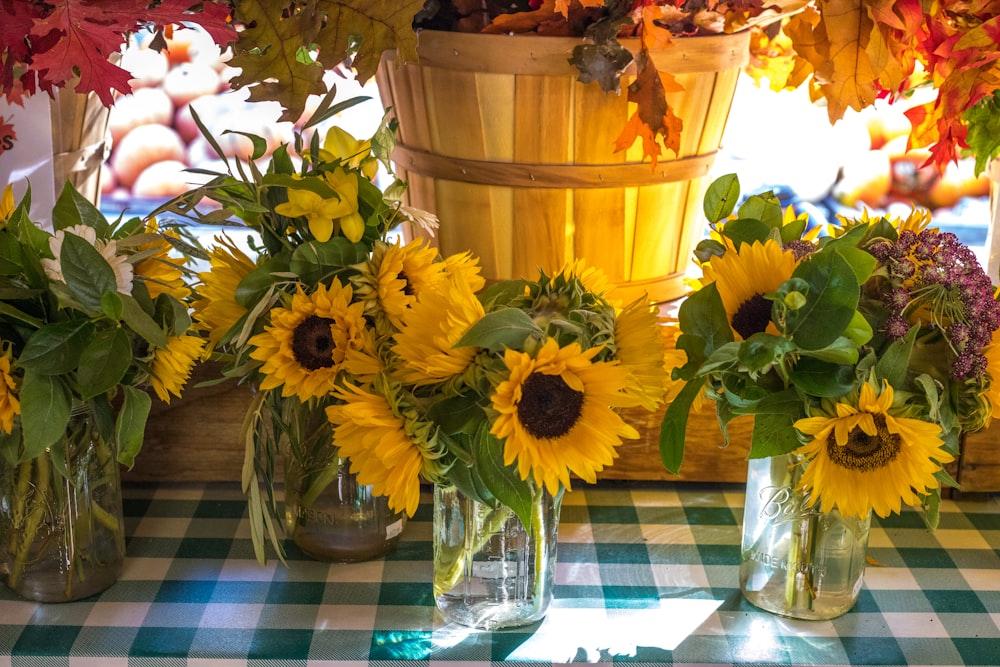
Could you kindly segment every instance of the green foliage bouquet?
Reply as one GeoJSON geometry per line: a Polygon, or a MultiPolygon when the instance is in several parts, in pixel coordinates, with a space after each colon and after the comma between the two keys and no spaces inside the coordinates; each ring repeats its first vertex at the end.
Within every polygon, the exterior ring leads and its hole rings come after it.
{"type": "MultiPolygon", "coordinates": [[[[251,232],[246,250],[224,233],[206,257],[211,267],[200,274],[194,304],[194,321],[207,334],[213,358],[221,363],[222,376],[251,385],[255,394],[242,429],[246,450],[243,485],[248,497],[254,546],[262,561],[267,537],[282,558],[284,553],[274,522],[280,514],[274,489],[279,458],[311,472],[301,499],[304,509],[337,477],[330,458],[347,445],[339,436],[335,445],[324,409],[337,401],[334,391],[348,382],[366,387],[377,371],[368,364],[381,337],[432,271],[411,270],[411,255],[436,257],[434,251],[407,249],[389,241],[389,233],[404,221],[434,227],[434,217],[399,202],[405,184],[395,178],[383,189],[374,182],[380,165],[387,169],[394,142],[393,126],[386,117],[370,139],[358,140],[335,124],[323,133],[321,125],[365,98],[359,97],[335,103],[336,89],[328,93],[292,144],[280,145],[264,168],[257,164],[267,146],[262,138],[248,133],[255,151],[244,160],[229,159],[227,173],[209,172],[210,181],[163,205],[160,209],[203,223],[251,232]]],[[[208,142],[217,142],[196,117],[208,142]]]]}
{"type": "MultiPolygon", "coordinates": [[[[0,465],[4,474],[2,511],[8,530],[1,530],[3,555],[13,586],[35,559],[43,558],[52,541],[36,540],[55,515],[69,493],[100,494],[110,479],[103,477],[85,482],[86,469],[95,457],[115,467],[118,462],[131,466],[142,445],[151,402],[147,387],[167,402],[180,393],[202,351],[203,339],[191,334],[183,260],[171,256],[172,247],[183,245],[177,235],[159,231],[154,219],[107,220],[93,205],[67,184],[52,212],[54,232],[45,231],[29,219],[30,192],[17,204],[8,185],[0,203],[0,465]]],[[[72,594],[74,575],[83,578],[83,562],[87,558],[82,527],[66,577],[66,597],[72,594]]],[[[121,526],[112,522],[114,507],[96,502],[88,510],[121,540],[121,526]]]]}
{"type": "Polygon", "coordinates": [[[972,252],[951,234],[929,227],[929,213],[914,210],[906,220],[884,217],[843,218],[826,234],[808,228],[807,216],[784,215],[773,193],[751,196],[733,213],[740,191],[735,175],[716,180],[705,197],[705,209],[714,237],[701,243],[696,253],[703,272],[699,287],[680,306],[676,330],[674,378],[682,388],[664,416],[660,447],[666,467],[676,473],[681,466],[688,413],[699,399],[713,399],[724,434],[731,419],[751,414],[754,419],[750,457],[798,454],[803,469],[798,489],[809,491],[809,506],[819,503],[825,513],[836,506],[844,516],[889,515],[905,503],[921,506],[930,525],[936,525],[941,484],[955,484],[943,467],[958,453],[960,432],[978,430],[990,422],[996,402],[997,349],[993,341],[1000,314],[991,283],[972,252]]]}

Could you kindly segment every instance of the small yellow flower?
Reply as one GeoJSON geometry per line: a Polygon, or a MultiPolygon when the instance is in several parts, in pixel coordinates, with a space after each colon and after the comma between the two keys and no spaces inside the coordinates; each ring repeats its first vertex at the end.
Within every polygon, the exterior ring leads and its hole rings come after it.
{"type": "Polygon", "coordinates": [[[325,162],[334,162],[338,160],[345,160],[352,169],[360,169],[368,180],[372,180],[377,172],[378,166],[377,161],[371,153],[371,140],[358,140],[345,130],[337,126],[333,126],[327,133],[320,154],[321,159],[325,162]]]}
{"type": "MultiPolygon", "coordinates": [[[[290,188],[288,192],[288,201],[277,205],[274,210],[279,214],[289,217],[306,217],[310,232],[318,242],[327,242],[333,234],[335,221],[344,216],[356,211],[357,201],[353,206],[341,197],[325,198],[309,190],[304,189],[290,188]]],[[[350,240],[355,241],[360,240],[360,236],[350,240]]]]}

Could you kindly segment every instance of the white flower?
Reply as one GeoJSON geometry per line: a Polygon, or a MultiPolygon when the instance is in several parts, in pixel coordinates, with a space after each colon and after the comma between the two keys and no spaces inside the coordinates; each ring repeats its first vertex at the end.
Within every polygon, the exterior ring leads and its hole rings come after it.
{"type": "Polygon", "coordinates": [[[66,232],[71,233],[85,240],[99,251],[114,272],[116,280],[117,291],[123,294],[132,295],[133,269],[126,257],[117,255],[117,243],[113,240],[98,240],[94,229],[85,225],[75,225],[58,231],[49,240],[50,249],[54,257],[52,260],[46,259],[41,260],[46,274],[52,281],[65,282],[61,266],[61,249],[66,232]]]}
{"type": "Polygon", "coordinates": [[[439,225],[439,221],[435,214],[423,210],[400,203],[398,210],[406,219],[415,224],[429,234],[434,234],[439,225]]]}

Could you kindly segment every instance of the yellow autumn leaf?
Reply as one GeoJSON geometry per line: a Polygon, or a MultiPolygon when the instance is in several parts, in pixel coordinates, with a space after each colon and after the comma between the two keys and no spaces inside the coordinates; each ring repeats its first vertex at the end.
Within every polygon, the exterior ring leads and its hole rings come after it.
{"type": "Polygon", "coordinates": [[[280,13],[285,4],[262,0],[233,0],[235,18],[246,26],[233,48],[234,54],[228,65],[243,70],[230,82],[235,88],[249,87],[251,101],[279,101],[285,109],[280,120],[295,121],[302,115],[308,96],[327,92],[322,80],[324,71],[337,67],[348,58],[350,45],[357,37],[361,44],[351,61],[359,82],[364,83],[374,75],[383,51],[396,49],[401,60],[416,59],[416,35],[411,26],[414,15],[423,5],[423,0],[305,0],[295,3],[296,13],[283,18],[280,13]]]}
{"type": "Polygon", "coordinates": [[[815,31],[818,45],[824,37],[827,61],[815,69],[815,75],[821,84],[828,103],[829,121],[834,122],[842,118],[847,108],[859,110],[873,103],[876,97],[876,81],[884,63],[885,54],[884,43],[879,44],[880,34],[865,10],[861,0],[832,0],[821,3],[823,20],[815,31]],[[872,45],[873,55],[867,49],[874,35],[877,42],[872,45]]]}

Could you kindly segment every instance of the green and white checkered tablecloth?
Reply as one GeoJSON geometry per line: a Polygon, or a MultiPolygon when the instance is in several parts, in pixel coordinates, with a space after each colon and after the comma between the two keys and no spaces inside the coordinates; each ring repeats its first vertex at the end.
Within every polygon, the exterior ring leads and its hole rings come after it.
{"type": "Polygon", "coordinates": [[[881,565],[868,567],[860,600],[851,613],[831,621],[790,621],[758,610],[741,599],[736,582],[743,494],[740,486],[662,483],[604,482],[567,493],[561,517],[555,599],[544,622],[523,629],[491,633],[444,625],[432,602],[430,493],[407,526],[398,549],[385,559],[359,564],[323,564],[292,553],[287,567],[273,562],[262,568],[253,560],[243,498],[235,485],[126,485],[125,501],[128,535],[126,566],[120,580],[100,596],[76,603],[45,605],[20,600],[4,588],[0,594],[0,666],[71,665],[75,667],[287,665],[428,664],[607,662],[660,664],[813,665],[1000,665],[1000,497],[945,501],[939,531],[929,534],[914,511],[873,523],[869,555],[881,565]]]}

